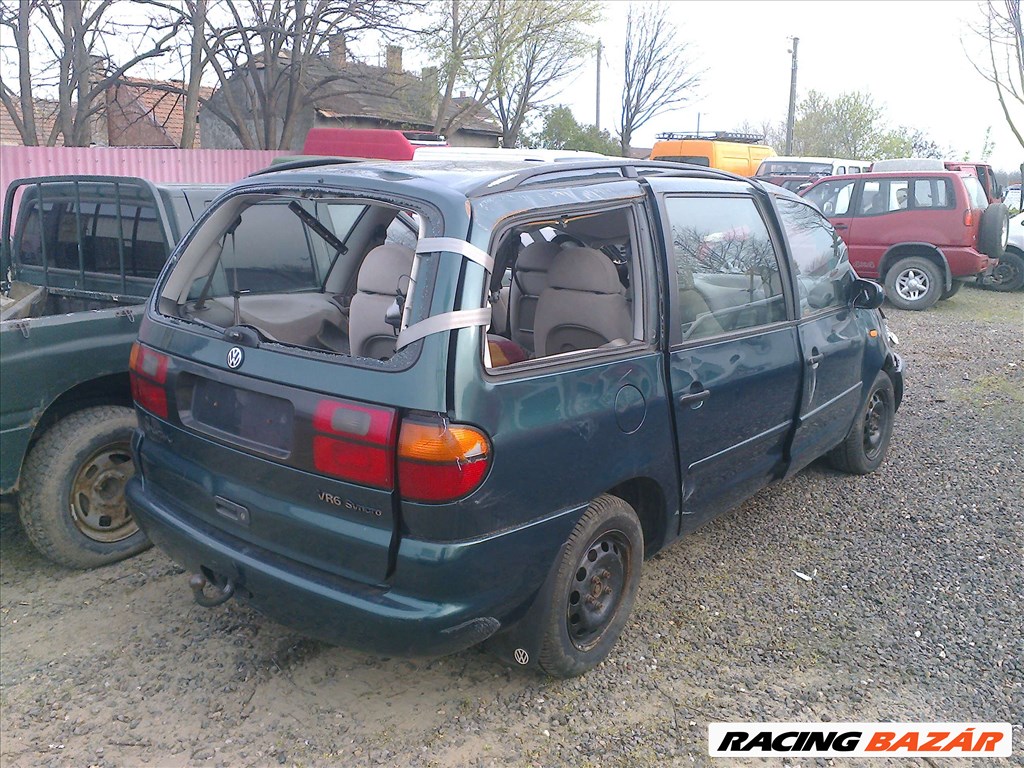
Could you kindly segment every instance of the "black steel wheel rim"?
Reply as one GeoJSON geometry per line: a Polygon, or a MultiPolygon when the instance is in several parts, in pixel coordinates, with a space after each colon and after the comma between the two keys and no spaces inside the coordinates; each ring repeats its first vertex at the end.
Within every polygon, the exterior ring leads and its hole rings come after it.
{"type": "Polygon", "coordinates": [[[566,618],[569,637],[574,646],[584,651],[596,646],[615,617],[629,587],[632,554],[629,542],[625,535],[618,531],[609,531],[598,536],[588,547],[578,562],[573,574],[566,605],[566,618]]]}
{"type": "Polygon", "coordinates": [[[882,447],[888,415],[887,399],[882,391],[876,390],[870,397],[864,425],[864,451],[866,456],[872,459],[877,456],[882,447]]]}

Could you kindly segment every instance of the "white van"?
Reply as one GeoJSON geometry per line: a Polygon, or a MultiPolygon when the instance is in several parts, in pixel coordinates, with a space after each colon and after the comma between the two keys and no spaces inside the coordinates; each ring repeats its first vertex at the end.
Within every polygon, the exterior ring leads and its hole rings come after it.
{"type": "Polygon", "coordinates": [[[807,184],[825,176],[840,175],[868,172],[872,164],[867,161],[822,157],[785,157],[781,156],[768,158],[761,163],[755,175],[758,180],[765,181],[796,191],[807,184]]]}

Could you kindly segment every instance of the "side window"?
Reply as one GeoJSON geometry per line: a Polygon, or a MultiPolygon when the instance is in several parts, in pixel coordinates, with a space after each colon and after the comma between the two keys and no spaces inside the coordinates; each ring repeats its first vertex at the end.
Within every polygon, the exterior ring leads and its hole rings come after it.
{"type": "Polygon", "coordinates": [[[836,175],[842,175],[847,173],[846,166],[841,165],[834,168],[833,173],[836,175]]]}
{"type": "Polygon", "coordinates": [[[869,216],[878,215],[887,212],[888,208],[884,191],[882,187],[889,182],[881,182],[873,180],[868,180],[863,183],[859,205],[857,211],[857,215],[862,216],[869,216]]]}
{"type": "Polygon", "coordinates": [[[799,303],[802,317],[821,310],[845,305],[851,285],[856,276],[848,260],[846,247],[829,222],[810,206],[789,200],[779,200],[778,205],[783,225],[790,243],[792,259],[799,289],[799,303]]]}
{"type": "Polygon", "coordinates": [[[816,205],[826,216],[845,216],[849,214],[850,203],[856,182],[851,180],[846,181],[824,182],[815,187],[807,193],[806,198],[816,205]]]}
{"type": "Polygon", "coordinates": [[[665,201],[671,232],[678,287],[678,322],[684,339],[696,339],[786,320],[786,311],[777,256],[767,228],[752,198],[744,197],[668,197],[665,201]]]}
{"type": "Polygon", "coordinates": [[[908,209],[908,192],[909,182],[906,180],[896,180],[890,182],[887,198],[888,202],[887,210],[890,212],[908,209]]]}
{"type": "Polygon", "coordinates": [[[949,182],[945,179],[917,179],[912,182],[913,194],[913,205],[917,208],[947,208],[952,207],[952,196],[949,190],[949,182]]]}

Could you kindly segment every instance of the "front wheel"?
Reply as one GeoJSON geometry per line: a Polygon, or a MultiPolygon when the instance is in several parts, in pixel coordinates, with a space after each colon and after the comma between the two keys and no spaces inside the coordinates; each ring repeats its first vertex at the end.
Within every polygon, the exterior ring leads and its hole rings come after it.
{"type": "Polygon", "coordinates": [[[20,518],[30,540],[41,553],[55,562],[73,568],[90,568],[118,561],[146,549],[150,543],[128,512],[125,497],[125,485],[134,473],[130,447],[131,434],[137,420],[131,408],[116,406],[99,406],[75,412],[59,421],[43,435],[29,453],[24,466],[19,503],[20,518]]]}
{"type": "Polygon", "coordinates": [[[852,474],[867,474],[877,469],[884,459],[892,433],[895,411],[894,387],[888,375],[882,370],[877,376],[866,400],[845,440],[828,454],[828,459],[834,468],[852,474]]]}
{"type": "Polygon", "coordinates": [[[634,510],[624,501],[615,496],[603,495],[593,501],[572,532],[563,553],[554,582],[552,599],[541,628],[543,635],[539,653],[539,665],[549,675],[560,678],[576,676],[589,670],[606,658],[628,620],[639,586],[644,547],[642,530],[634,510]]]}
{"type": "Polygon", "coordinates": [[[907,310],[924,310],[934,305],[940,298],[944,289],[944,281],[942,271],[929,259],[921,257],[908,257],[898,260],[887,272],[885,278],[885,290],[887,298],[897,308],[907,310]]]}

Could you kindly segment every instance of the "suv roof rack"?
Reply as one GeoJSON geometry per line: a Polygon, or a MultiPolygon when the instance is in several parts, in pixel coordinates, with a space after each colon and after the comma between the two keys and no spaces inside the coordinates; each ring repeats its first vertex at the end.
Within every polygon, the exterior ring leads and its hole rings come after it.
{"type": "Polygon", "coordinates": [[[657,140],[697,140],[730,141],[740,143],[761,143],[766,139],[764,135],[748,133],[714,131],[715,132],[664,132],[656,135],[657,140]]]}
{"type": "Polygon", "coordinates": [[[467,192],[467,196],[482,196],[516,189],[531,180],[548,175],[556,175],[560,181],[577,175],[581,181],[595,181],[594,171],[618,171],[614,179],[637,178],[644,172],[655,174],[677,174],[682,171],[694,177],[714,179],[750,181],[748,179],[723,171],[682,163],[661,161],[620,159],[609,158],[608,160],[579,161],[569,161],[545,164],[515,172],[491,181],[478,185],[467,192]]]}

